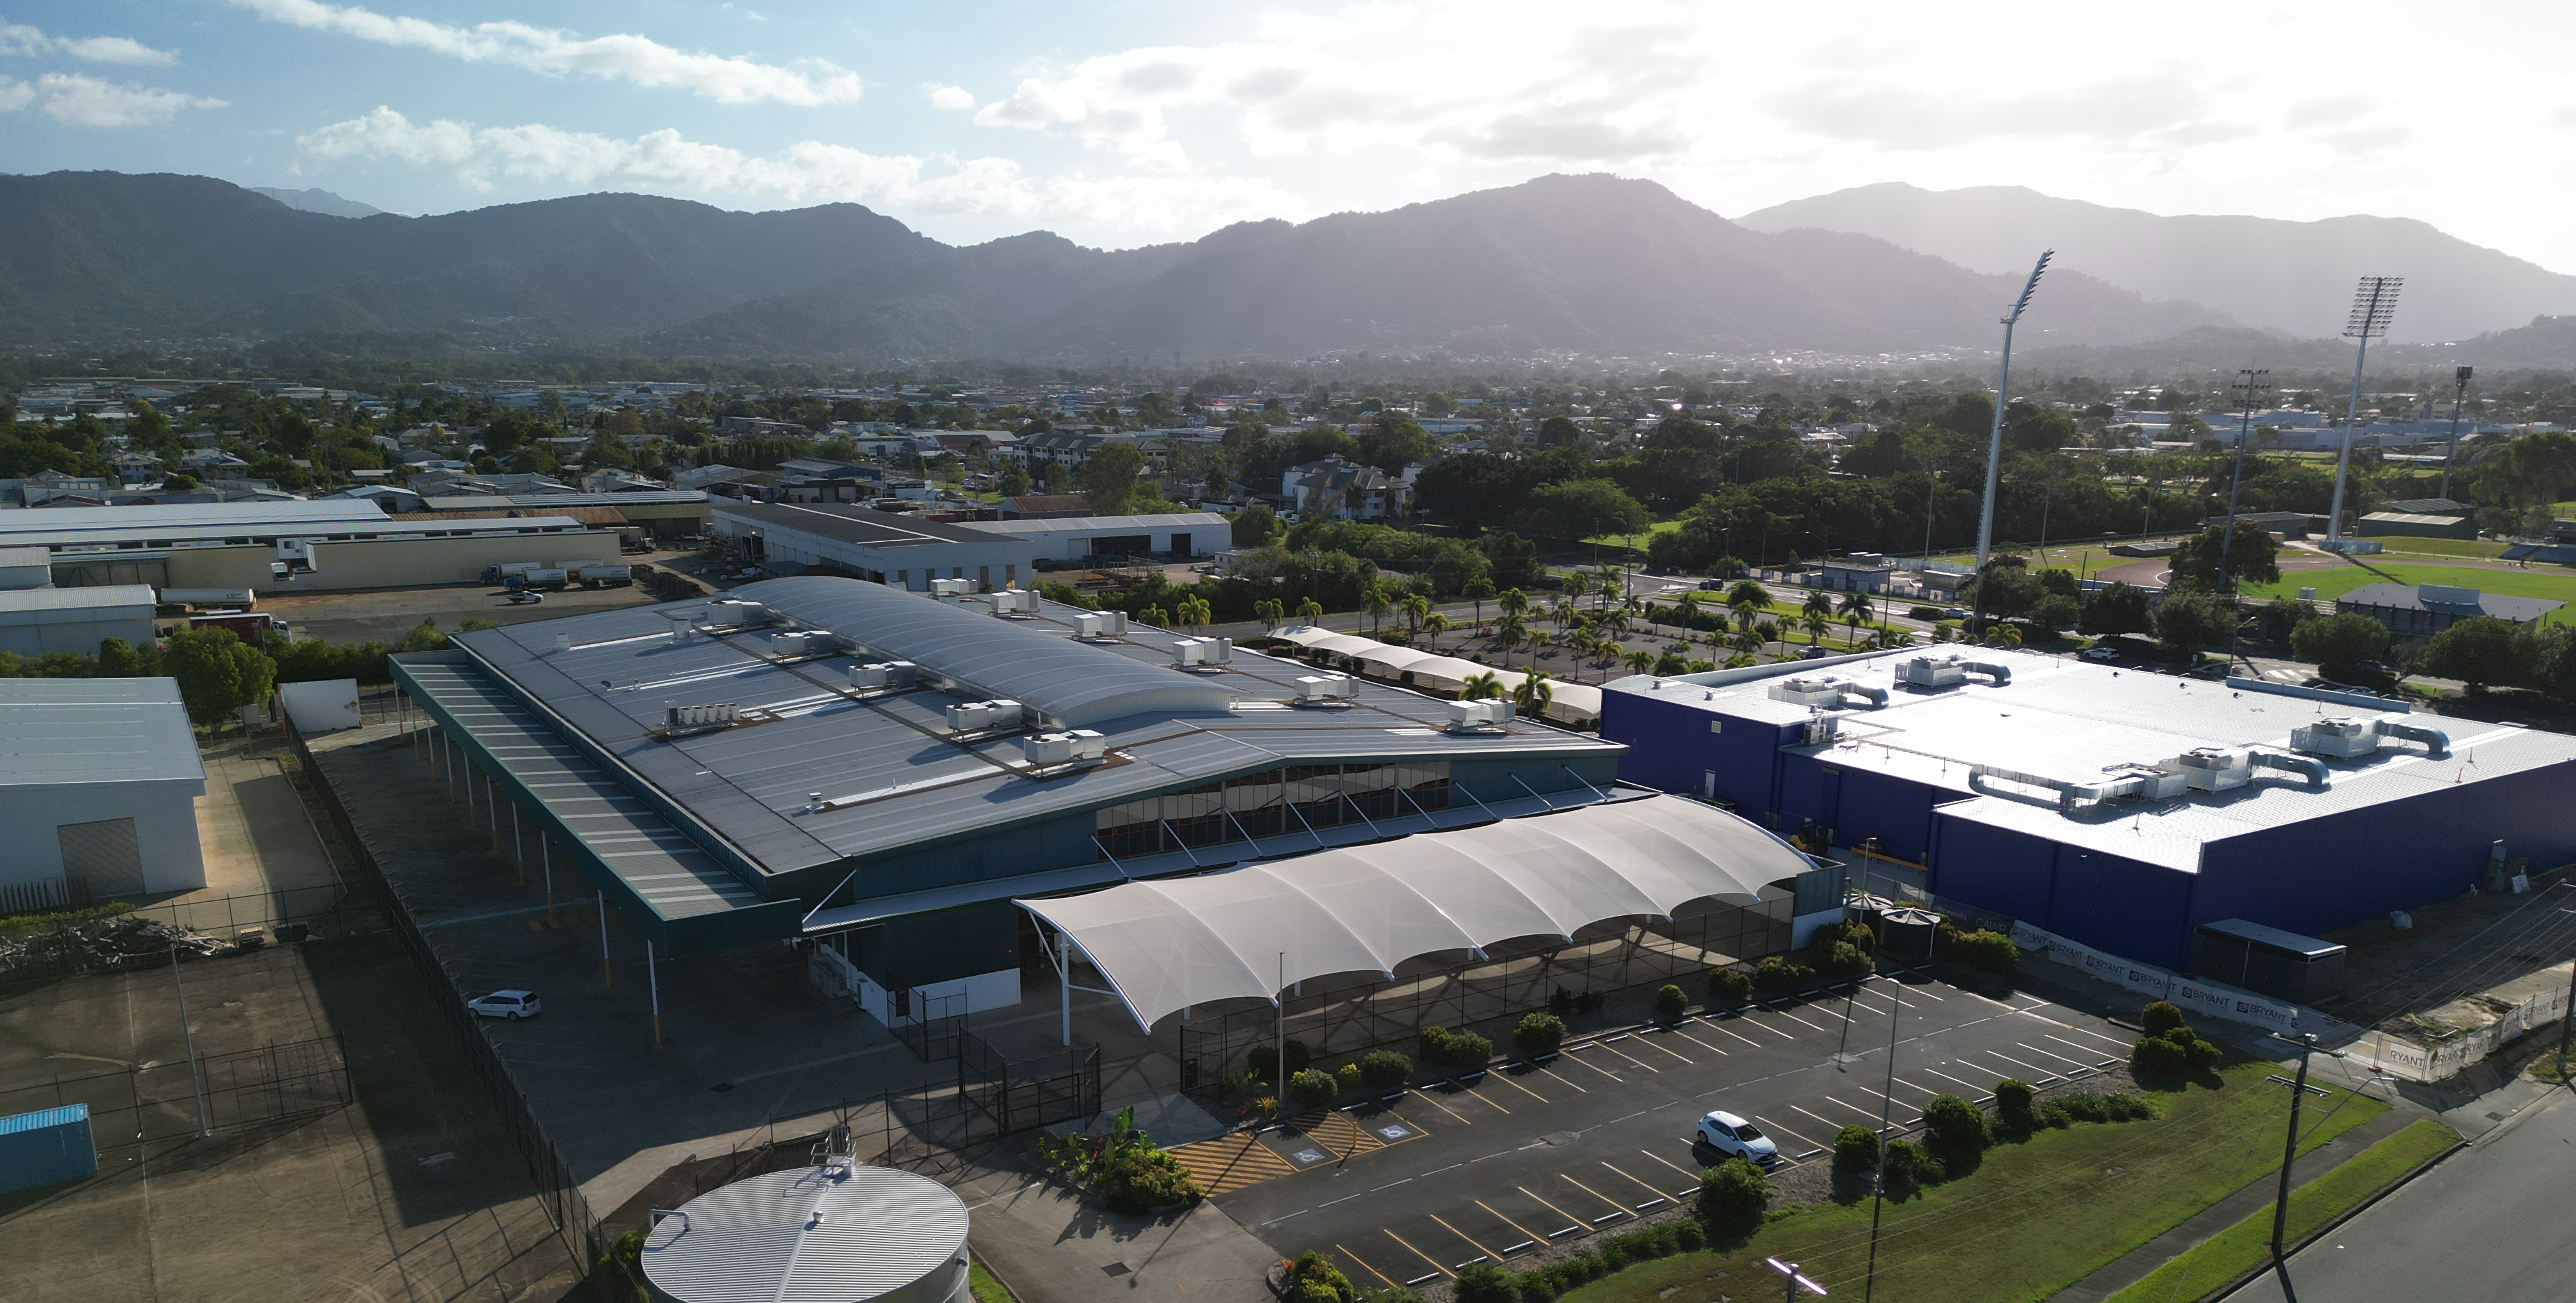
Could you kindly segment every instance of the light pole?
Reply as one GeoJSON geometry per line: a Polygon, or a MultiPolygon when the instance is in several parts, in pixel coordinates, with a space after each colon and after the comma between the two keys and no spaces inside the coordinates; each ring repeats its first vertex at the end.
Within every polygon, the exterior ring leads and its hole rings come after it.
{"type": "MultiPolygon", "coordinates": [[[[1976,574],[1980,580],[1989,556],[1999,475],[2002,426],[2008,399],[2009,364],[2014,329],[2026,309],[2054,253],[2045,249],[2036,261],[2024,288],[2000,324],[2004,325],[2004,338],[1989,446],[1976,559],[1976,574]]],[[[1979,582],[1971,628],[1981,633],[1985,591],[1979,582]]]]}
{"type": "MultiPolygon", "coordinates": [[[[2250,416],[2259,395],[2268,388],[2268,369],[2245,368],[2240,370],[2235,388],[2240,401],[2240,435],[2233,464],[2220,563],[2220,580],[2229,600],[2232,615],[2238,614],[2238,597],[2231,566],[2233,536],[2236,528],[2242,469],[2250,439],[2250,416]]],[[[2231,664],[2236,652],[2236,623],[2231,622],[2231,664]]]]}
{"type": "Polygon", "coordinates": [[[2447,499],[2455,455],[2458,431],[2465,391],[2473,376],[2473,366],[2461,365],[2455,369],[2455,397],[2438,496],[2447,499]]]}
{"type": "Polygon", "coordinates": [[[1873,1207],[1867,1271],[1864,1290],[1864,1303],[1874,1298],[1875,1265],[1884,1199],[1886,1157],[1892,1120],[1892,1090],[1894,1083],[1894,1065],[1898,1044],[1898,1031],[1902,1010],[1902,980],[1891,979],[1892,1001],[1887,1088],[1882,1093],[1882,1125],[1879,1132],[1877,1151],[1878,1160],[1873,1180],[1873,1207]]]}
{"type": "Polygon", "coordinates": [[[174,932],[170,939],[169,956],[174,978],[179,1017],[190,1070],[192,1087],[198,1119],[198,1136],[203,1138],[211,1135],[204,1087],[193,1045],[193,1031],[188,1022],[183,983],[179,971],[180,960],[174,932]]]}
{"type": "Polygon", "coordinates": [[[2287,1206],[2292,1186],[2292,1171],[2299,1135],[2298,1125],[2312,1053],[2325,1052],[2339,1058],[2346,1057],[2341,1051],[2318,1051],[2314,1034],[2303,1034],[2295,1039],[2275,1034],[2273,1038],[2297,1045],[2303,1050],[2292,1088],[2292,1097],[2279,1181],[2271,1239],[2273,1263],[2286,1303],[2296,1303],[2296,1296],[2286,1269],[2284,1246],[2287,1206]]]}
{"type": "Polygon", "coordinates": [[[2357,338],[2359,343],[2347,417],[2338,457],[2336,478],[2330,513],[2327,551],[2340,551],[2342,512],[2360,390],[2369,339],[2386,333],[2393,315],[2404,277],[2389,276],[2363,276],[2359,280],[2344,336],[2357,338]]]}
{"type": "Polygon", "coordinates": [[[1767,1266],[1784,1277],[1784,1303],[1795,1303],[1798,1290],[1802,1288],[1821,1298],[1827,1296],[1827,1288],[1800,1274],[1798,1269],[1800,1264],[1784,1262],[1775,1257],[1766,1258],[1767,1266]]]}

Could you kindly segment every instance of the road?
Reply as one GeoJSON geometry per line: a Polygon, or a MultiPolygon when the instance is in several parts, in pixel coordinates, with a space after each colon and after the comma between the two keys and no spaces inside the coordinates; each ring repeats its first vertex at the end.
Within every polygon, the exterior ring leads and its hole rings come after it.
{"type": "MultiPolygon", "coordinates": [[[[2292,1257],[2289,1274],[2300,1297],[2348,1303],[2412,1303],[2432,1299],[2523,1300],[2566,1299],[2571,1291],[2570,1247],[2576,1245],[2576,1223],[2564,1211],[2567,1175],[2576,1158],[2576,1093],[2561,1090],[2292,1257]]],[[[2268,1274],[2228,1296],[2230,1303],[2286,1303],[2278,1279],[2268,1274]]]]}
{"type": "Polygon", "coordinates": [[[1900,1129],[1919,1121],[1919,1105],[1944,1092],[1980,1099],[2003,1077],[2042,1083],[2095,1073],[2124,1059],[2132,1035],[2094,1016],[2018,991],[2004,1003],[1938,981],[1874,977],[1854,1000],[1837,995],[1771,1004],[1662,1029],[1578,1039],[1552,1062],[1489,1073],[1472,1085],[1416,1090],[1308,1133],[1282,1127],[1258,1138],[1275,1158],[1249,1157],[1268,1177],[1216,1194],[1219,1207],[1286,1257],[1310,1248],[1332,1253],[1367,1286],[1430,1283],[1477,1259],[1515,1260],[1545,1244],[1610,1231],[1694,1194],[1699,1169],[1722,1156],[1693,1146],[1690,1129],[1704,1111],[1722,1108],[1753,1118],[1792,1162],[1827,1161],[1835,1132],[1847,1124],[1876,1125],[1884,1109],[1900,1129]],[[1901,1002],[1894,1099],[1884,1097],[1891,1022],[1901,1002]]]}

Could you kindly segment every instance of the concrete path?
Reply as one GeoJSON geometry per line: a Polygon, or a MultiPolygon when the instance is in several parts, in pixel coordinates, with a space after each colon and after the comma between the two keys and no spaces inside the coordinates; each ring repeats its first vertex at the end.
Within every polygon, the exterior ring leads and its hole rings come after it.
{"type": "Polygon", "coordinates": [[[1247,1299],[1267,1296],[1263,1277],[1279,1256],[1209,1201],[1171,1219],[1108,1214],[1096,1203],[1053,1183],[1034,1183],[1018,1173],[997,1173],[991,1180],[999,1189],[982,1197],[966,1192],[973,1224],[971,1249],[1027,1303],[1095,1303],[1107,1300],[1247,1299]]]}

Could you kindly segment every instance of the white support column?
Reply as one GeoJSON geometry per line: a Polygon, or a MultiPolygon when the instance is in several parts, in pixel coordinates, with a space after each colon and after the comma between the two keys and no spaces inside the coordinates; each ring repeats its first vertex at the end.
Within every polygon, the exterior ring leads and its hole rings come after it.
{"type": "Polygon", "coordinates": [[[645,944],[647,958],[648,988],[652,1015],[653,1043],[657,1046],[662,1043],[658,997],[658,975],[655,962],[653,945],[648,937],[645,944]]]}
{"type": "Polygon", "coordinates": [[[1061,1041],[1066,1048],[1071,1046],[1071,1018],[1070,947],[1069,934],[1060,930],[1057,939],[1057,960],[1061,989],[1061,1041]]]}

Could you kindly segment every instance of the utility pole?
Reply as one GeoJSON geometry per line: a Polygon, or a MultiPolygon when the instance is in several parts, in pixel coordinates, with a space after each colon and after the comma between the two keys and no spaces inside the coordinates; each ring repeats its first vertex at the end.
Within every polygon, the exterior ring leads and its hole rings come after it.
{"type": "Polygon", "coordinates": [[[2438,496],[2447,499],[2455,455],[2459,427],[2466,388],[2473,377],[2473,366],[2461,365],[2455,369],[2455,397],[2438,496]]]}
{"type": "MultiPolygon", "coordinates": [[[[2298,1045],[2302,1052],[2292,1088],[2292,1097],[2281,1165],[2271,1239],[2273,1263],[2286,1303],[2298,1303],[2287,1271],[2284,1247],[2287,1207],[2292,1187],[2292,1173],[2299,1136],[2299,1122],[2312,1054],[2318,1052],[2314,1034],[2303,1034],[2294,1040],[2277,1034],[2273,1038],[2298,1045]]],[[[2340,1051],[2321,1051],[2339,1058],[2345,1057],[2340,1051]]]]}
{"type": "Polygon", "coordinates": [[[178,1010],[191,1076],[192,1091],[198,1118],[198,1134],[201,1139],[211,1135],[206,1097],[193,1044],[193,1032],[188,1020],[184,994],[184,985],[179,972],[180,961],[174,932],[170,940],[170,962],[173,970],[174,988],[177,992],[178,1010]]]}
{"type": "MultiPolygon", "coordinates": [[[[1980,580],[1989,556],[1998,486],[2003,418],[2008,402],[2009,367],[2013,333],[2054,253],[2046,249],[2038,258],[2021,294],[2000,322],[2004,327],[2004,340],[1990,438],[1976,560],[1977,574],[1980,580]]],[[[1978,585],[1972,628],[1981,633],[1985,594],[1981,581],[1978,585]]]]}
{"type": "Polygon", "coordinates": [[[1891,1024],[1888,1051],[1888,1083],[1882,1094],[1882,1124],[1878,1136],[1878,1160],[1873,1181],[1873,1207],[1868,1262],[1864,1288],[1864,1303],[1874,1299],[1875,1263],[1884,1202],[1886,1153],[1889,1139],[1887,1134],[1891,1121],[1893,1077],[1902,1007],[1902,980],[1891,979],[1893,1006],[1890,1014],[1891,1024]]]}
{"type": "Polygon", "coordinates": [[[2342,514],[2358,401],[2369,338],[2387,333],[2404,278],[2392,276],[2362,276],[2359,281],[2344,336],[2358,338],[2359,345],[2346,422],[2339,451],[2326,550],[2340,552],[2342,514]]]}

